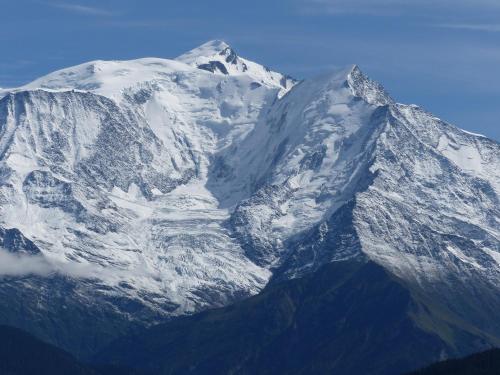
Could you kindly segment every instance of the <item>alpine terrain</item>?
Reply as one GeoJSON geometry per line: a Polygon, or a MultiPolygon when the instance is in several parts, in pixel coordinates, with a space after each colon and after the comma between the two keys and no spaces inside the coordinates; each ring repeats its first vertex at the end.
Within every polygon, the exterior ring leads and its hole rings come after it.
{"type": "Polygon", "coordinates": [[[57,71],[19,88],[0,91],[0,264],[0,323],[16,326],[87,361],[102,349],[117,365],[140,366],[155,373],[211,373],[265,373],[275,352],[285,363],[290,352],[305,360],[297,373],[401,373],[440,360],[500,345],[500,143],[454,127],[417,106],[400,104],[355,65],[301,82],[243,58],[223,41],[211,41],[173,60],[150,58],[128,61],[96,61],[57,71]],[[341,349],[348,340],[358,354],[381,360],[368,368],[352,368],[353,358],[341,349]],[[210,339],[235,352],[236,362],[210,367],[221,353],[210,339]],[[155,362],[192,349],[194,344],[211,348],[176,362],[155,362]],[[248,330],[253,318],[262,321],[249,331],[257,336],[241,345],[229,345],[248,330]],[[314,341],[323,332],[320,344],[325,352],[304,353],[304,345],[314,341]],[[151,352],[142,354],[130,348],[130,342],[144,340],[151,352]],[[109,348],[108,344],[124,334],[140,335],[136,340],[123,339],[109,348]],[[163,345],[169,334],[176,331],[178,341],[163,345]],[[376,345],[385,345],[382,352],[369,352],[376,345]],[[159,322],[163,325],[142,330],[159,322]]]}

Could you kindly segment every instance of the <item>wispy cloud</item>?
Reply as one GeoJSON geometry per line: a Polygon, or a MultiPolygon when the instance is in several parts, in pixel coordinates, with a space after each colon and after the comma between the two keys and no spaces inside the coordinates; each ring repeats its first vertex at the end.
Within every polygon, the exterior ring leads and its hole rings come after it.
{"type": "Polygon", "coordinates": [[[500,32],[500,24],[437,24],[439,25],[435,25],[435,27],[441,28],[461,30],[477,31],[490,32],[500,32]]]}
{"type": "MultiPolygon", "coordinates": [[[[71,277],[87,279],[101,279],[108,276],[109,270],[97,264],[81,263],[73,261],[65,261],[49,258],[43,255],[28,255],[11,253],[1,248],[0,249],[0,277],[10,276],[11,277],[35,275],[45,277],[57,274],[71,277]]],[[[140,275],[141,273],[136,270],[128,271],[116,269],[113,271],[118,278],[128,275],[140,275]]]]}
{"type": "Polygon", "coordinates": [[[350,1],[346,0],[299,0],[299,8],[302,13],[307,14],[326,14],[330,15],[343,14],[358,14],[381,15],[390,15],[399,13],[399,9],[395,9],[393,5],[406,5],[402,4],[396,0],[376,0],[372,1],[362,0],[354,0],[350,1]]]}
{"type": "Polygon", "coordinates": [[[66,261],[42,255],[31,255],[11,253],[0,247],[0,279],[3,277],[21,277],[32,276],[51,277],[57,275],[61,275],[79,279],[94,279],[105,280],[112,283],[117,284],[121,281],[133,278],[152,277],[160,278],[162,276],[139,265],[130,269],[117,267],[112,265],[104,266],[94,263],[86,263],[74,261],[66,261]]]}
{"type": "Polygon", "coordinates": [[[54,274],[59,274],[81,278],[95,278],[100,276],[104,272],[101,266],[71,262],[64,262],[51,260],[41,255],[22,255],[10,253],[0,248],[0,276],[26,276],[30,275],[47,276],[54,274]]]}
{"type": "Polygon", "coordinates": [[[199,20],[183,18],[177,18],[175,19],[164,19],[160,20],[154,19],[145,20],[137,19],[123,19],[105,20],[101,23],[104,26],[120,28],[155,29],[162,30],[162,29],[169,30],[173,29],[178,30],[187,27],[195,27],[201,25],[199,20]]]}
{"type": "Polygon", "coordinates": [[[51,2],[47,4],[53,7],[61,9],[71,12],[78,13],[83,15],[96,16],[112,16],[118,13],[115,11],[96,7],[72,3],[53,3],[51,2]]]}
{"type": "Polygon", "coordinates": [[[399,0],[298,0],[299,9],[304,13],[315,14],[357,14],[386,15],[390,16],[405,13],[419,9],[444,9],[451,10],[468,9],[479,10],[493,9],[500,10],[500,1],[496,0],[399,0]]]}

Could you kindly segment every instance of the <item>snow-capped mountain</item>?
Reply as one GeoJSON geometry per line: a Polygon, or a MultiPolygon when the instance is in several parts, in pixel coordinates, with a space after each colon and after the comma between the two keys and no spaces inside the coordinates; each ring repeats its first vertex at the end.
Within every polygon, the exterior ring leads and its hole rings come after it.
{"type": "MultiPolygon", "coordinates": [[[[218,306],[260,292],[271,279],[295,278],[314,271],[327,262],[349,259],[370,259],[430,298],[441,296],[443,305],[471,326],[470,330],[500,341],[500,324],[488,320],[500,305],[500,173],[500,145],[493,140],[458,129],[415,106],[398,104],[356,66],[300,82],[240,57],[225,42],[211,41],[173,60],[148,58],[130,61],[95,61],[49,74],[23,87],[4,92],[0,104],[0,231],[5,247],[18,255],[27,245],[53,269],[49,274],[31,270],[37,283],[64,276],[72,287],[56,293],[68,296],[65,303],[93,305],[94,301],[106,300],[106,309],[135,321],[144,316],[176,316],[218,306]],[[463,308],[450,291],[459,291],[473,299],[463,308]],[[10,237],[14,230],[19,240],[10,237]]],[[[21,282],[11,275],[8,292],[37,288],[25,274],[21,282]]],[[[50,310],[49,302],[38,302],[32,307],[50,310]]],[[[23,298],[24,292],[10,298],[23,298]]]]}

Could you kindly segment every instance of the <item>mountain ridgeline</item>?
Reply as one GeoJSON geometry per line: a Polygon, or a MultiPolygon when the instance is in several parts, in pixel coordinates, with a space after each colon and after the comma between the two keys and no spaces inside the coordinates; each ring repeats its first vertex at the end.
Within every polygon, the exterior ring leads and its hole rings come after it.
{"type": "Polygon", "coordinates": [[[95,61],[57,71],[21,87],[0,91],[0,299],[0,323],[19,328],[70,353],[81,362],[94,361],[161,373],[280,373],[393,374],[414,370],[436,361],[500,346],[500,173],[500,143],[454,127],[417,106],[400,104],[355,65],[300,82],[242,57],[223,41],[212,41],[174,59],[147,58],[129,61],[95,61]]]}

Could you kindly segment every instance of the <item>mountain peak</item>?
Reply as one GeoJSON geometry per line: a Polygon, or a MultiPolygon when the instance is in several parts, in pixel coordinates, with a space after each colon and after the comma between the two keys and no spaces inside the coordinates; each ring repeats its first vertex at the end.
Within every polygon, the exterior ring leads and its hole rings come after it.
{"type": "Polygon", "coordinates": [[[222,56],[226,56],[234,55],[234,57],[237,57],[234,51],[229,44],[221,40],[211,40],[187,52],[176,58],[176,60],[184,62],[190,64],[194,63],[200,59],[212,58],[219,55],[222,56]]]}
{"type": "Polygon", "coordinates": [[[212,47],[216,49],[224,50],[226,48],[231,46],[224,41],[219,39],[215,39],[207,42],[200,46],[201,47],[203,46],[212,47]]]}
{"type": "Polygon", "coordinates": [[[292,78],[271,70],[259,64],[238,56],[232,47],[222,40],[211,40],[176,58],[175,60],[215,74],[232,75],[245,75],[254,80],[257,85],[266,85],[270,87],[275,87],[280,89],[279,97],[283,95],[298,82],[292,78]]]}
{"type": "Polygon", "coordinates": [[[372,80],[362,72],[358,65],[352,65],[347,76],[347,83],[355,95],[364,98],[369,103],[376,105],[386,105],[394,102],[382,85],[372,80]]]}

